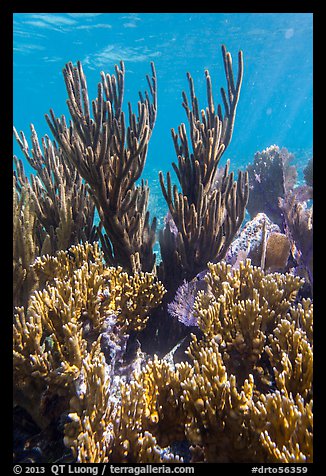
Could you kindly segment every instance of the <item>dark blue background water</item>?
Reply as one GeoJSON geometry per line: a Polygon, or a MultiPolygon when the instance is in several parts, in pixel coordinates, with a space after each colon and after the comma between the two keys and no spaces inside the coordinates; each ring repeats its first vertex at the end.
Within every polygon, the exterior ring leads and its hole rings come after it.
{"type": "MultiPolygon", "coordinates": [[[[253,160],[254,153],[273,144],[288,148],[295,155],[300,175],[307,161],[312,155],[312,14],[288,13],[232,13],[228,14],[210,13],[176,13],[52,14],[30,13],[14,15],[14,126],[29,138],[29,124],[33,123],[40,136],[50,133],[43,115],[53,108],[57,116],[64,114],[69,117],[65,101],[67,97],[61,70],[67,62],[81,60],[87,79],[90,98],[95,97],[101,69],[108,73],[114,73],[114,65],[123,59],[126,69],[125,111],[129,100],[136,110],[138,91],[147,89],[146,74],[151,72],[150,61],[154,61],[158,79],[158,116],[150,144],[148,157],[143,177],[148,179],[151,187],[150,210],[161,219],[166,209],[158,183],[158,170],[172,170],[171,163],[176,159],[170,131],[186,120],[181,95],[182,90],[188,91],[186,72],[191,72],[201,109],[207,106],[204,69],[208,69],[212,78],[215,103],[221,102],[220,87],[226,85],[220,46],[223,42],[232,55],[235,69],[239,48],[244,52],[244,76],[232,142],[223,157],[221,165],[230,157],[232,170],[242,167],[253,160]]],[[[21,153],[14,143],[14,151],[21,158],[21,153]]]]}

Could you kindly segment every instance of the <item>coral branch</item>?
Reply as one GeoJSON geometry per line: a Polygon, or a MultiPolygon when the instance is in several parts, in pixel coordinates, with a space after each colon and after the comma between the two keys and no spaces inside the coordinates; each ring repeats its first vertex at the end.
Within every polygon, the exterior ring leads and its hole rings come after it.
{"type": "Polygon", "coordinates": [[[101,82],[98,86],[98,97],[92,102],[93,118],[91,118],[86,79],[80,62],[75,66],[68,62],[64,70],[64,75],[68,96],[67,104],[72,118],[72,124],[68,129],[64,117],[57,119],[52,111],[45,117],[56,139],[62,148],[68,161],[77,169],[88,185],[98,211],[105,234],[100,236],[107,263],[114,265],[120,265],[129,272],[142,269],[149,272],[154,269],[155,259],[153,248],[155,237],[156,219],[150,224],[147,210],[149,190],[148,184],[134,185],[141,175],[146,160],[148,144],[155,123],[157,103],[155,69],[152,62],[152,77],[147,76],[150,91],[150,95],[146,92],[145,99],[141,93],[138,105],[138,117],[132,110],[129,103],[129,123],[127,127],[125,116],[122,110],[124,87],[124,79],[125,69],[122,61],[115,69],[115,75],[101,73],[101,82]]]}
{"type": "MultiPolygon", "coordinates": [[[[172,163],[180,184],[182,192],[178,194],[176,186],[172,187],[170,173],[167,174],[167,186],[164,182],[163,175],[160,171],[159,177],[162,191],[178,233],[173,237],[169,228],[165,228],[160,234],[161,252],[164,266],[168,272],[172,266],[180,269],[174,274],[178,277],[177,285],[181,284],[179,277],[189,280],[206,267],[207,261],[218,261],[223,258],[232,240],[239,229],[243,220],[249,192],[248,177],[247,173],[239,172],[238,182],[234,181],[233,173],[229,173],[229,161],[225,167],[223,177],[217,188],[215,179],[219,162],[223,153],[231,140],[237,105],[241,87],[243,72],[243,59],[241,51],[238,57],[238,76],[235,84],[231,56],[223,46],[222,51],[228,88],[228,98],[223,88],[222,93],[225,112],[224,117],[220,105],[215,112],[210,75],[205,71],[208,107],[200,112],[193,81],[188,72],[188,78],[190,93],[190,102],[183,92],[183,106],[186,112],[189,124],[190,137],[188,141],[185,124],[181,124],[177,134],[172,128],[172,136],[179,164],[172,163]]],[[[171,283],[165,281],[166,286],[171,289],[171,283]]]]}

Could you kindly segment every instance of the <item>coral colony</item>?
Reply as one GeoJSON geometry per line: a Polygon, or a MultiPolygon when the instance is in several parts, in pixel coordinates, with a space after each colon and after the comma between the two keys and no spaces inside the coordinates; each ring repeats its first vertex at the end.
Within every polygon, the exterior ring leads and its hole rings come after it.
{"type": "Polygon", "coordinates": [[[13,237],[14,281],[13,357],[14,361],[14,458],[16,462],[142,463],[231,462],[312,463],[313,357],[312,244],[312,160],[305,169],[306,185],[296,186],[296,168],[290,165],[291,153],[275,145],[255,154],[254,161],[235,178],[229,162],[221,169],[219,163],[232,138],[243,75],[243,54],[239,51],[235,77],[230,53],[221,46],[227,87],[221,89],[222,103],[215,108],[210,74],[206,71],[207,104],[200,110],[192,77],[188,74],[190,95],[182,93],[187,122],[171,133],[178,161],[172,164],[179,184],[173,184],[170,172],[159,175],[162,192],[168,207],[164,228],[158,231],[161,259],[158,263],[153,250],[157,235],[156,218],[151,218],[148,209],[149,186],[141,177],[157,113],[157,80],[153,63],[146,93],[140,93],[137,111],[123,109],[125,68],[122,61],[111,76],[102,72],[97,97],[90,102],[82,64],[67,64],[64,71],[70,117],[57,117],[52,109],[46,118],[54,139],[46,136],[40,140],[31,125],[31,149],[23,133],[13,130],[23,155],[36,172],[27,179],[22,161],[15,156],[13,237]],[[243,227],[246,209],[251,217],[243,227]]]}

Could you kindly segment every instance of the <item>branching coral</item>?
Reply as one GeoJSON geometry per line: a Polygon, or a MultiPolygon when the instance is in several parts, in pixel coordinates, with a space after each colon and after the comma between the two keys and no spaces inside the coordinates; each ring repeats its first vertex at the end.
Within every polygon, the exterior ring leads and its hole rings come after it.
{"type": "Polygon", "coordinates": [[[104,272],[108,283],[105,288],[105,292],[108,297],[103,299],[102,308],[111,311],[117,315],[117,324],[120,328],[121,332],[136,331],[142,330],[145,326],[149,315],[149,311],[160,302],[165,292],[163,285],[159,282],[154,283],[155,279],[152,273],[136,273],[129,277],[127,273],[122,272],[122,268],[109,268],[104,272]]]}
{"type": "Polygon", "coordinates": [[[180,408],[176,408],[178,395],[174,393],[180,388],[178,384],[178,374],[173,372],[166,363],[159,362],[156,358],[155,362],[149,362],[141,372],[134,374],[134,379],[127,385],[122,383],[121,390],[121,405],[116,412],[115,417],[112,423],[116,438],[112,451],[110,461],[122,463],[132,462],[141,463],[152,462],[156,463],[169,462],[182,462],[181,458],[173,455],[169,448],[160,446],[170,442],[170,438],[177,434],[180,417],[180,408]],[[173,416],[170,412],[170,405],[173,405],[173,416]]]}
{"type": "MultiPolygon", "coordinates": [[[[114,400],[110,394],[112,390],[104,356],[100,350],[99,341],[96,341],[83,363],[79,380],[76,384],[76,393],[70,400],[69,422],[65,426],[65,434],[64,441],[67,446],[72,448],[77,462],[81,463],[116,462],[121,463],[132,462],[145,463],[180,462],[180,458],[166,452],[157,444],[156,439],[150,432],[145,429],[144,420],[149,417],[153,418],[154,414],[149,409],[153,410],[151,398],[157,399],[157,395],[153,395],[146,386],[142,385],[137,379],[127,386],[123,383],[120,390],[121,405],[115,407],[114,400]]],[[[153,371],[157,377],[158,368],[154,367],[153,371]]],[[[147,367],[144,373],[149,376],[150,372],[147,367]]],[[[174,403],[173,394],[169,399],[174,403]]],[[[163,386],[163,382],[159,383],[163,386]]]]}
{"type": "Polygon", "coordinates": [[[13,306],[27,306],[28,300],[31,293],[35,288],[37,284],[37,277],[34,270],[30,268],[39,253],[39,249],[36,237],[36,220],[30,195],[30,189],[24,185],[18,188],[16,187],[17,181],[14,176],[13,197],[13,289],[13,306]]]}
{"type": "Polygon", "coordinates": [[[312,403],[305,403],[304,399],[299,394],[295,398],[290,394],[283,394],[279,390],[274,393],[266,395],[261,395],[259,401],[254,405],[251,414],[252,423],[255,432],[259,435],[259,439],[265,451],[265,461],[277,463],[308,463],[313,461],[313,447],[312,434],[313,426],[312,403]]]}
{"type": "MultiPolygon", "coordinates": [[[[208,284],[209,294],[201,292],[195,304],[197,311],[199,322],[206,322],[205,317],[210,308],[210,304],[214,307],[216,302],[221,308],[220,312],[215,313],[218,317],[218,321],[213,320],[211,324],[204,325],[203,332],[212,332],[217,335],[227,323],[228,319],[233,317],[227,315],[227,311],[232,310],[232,305],[239,305],[240,309],[247,302],[259,307],[259,312],[256,313],[257,317],[262,313],[262,331],[268,329],[272,320],[279,320],[289,309],[299,289],[303,282],[301,278],[286,274],[274,273],[265,275],[261,268],[252,266],[250,260],[240,263],[239,268],[235,270],[223,261],[219,263],[208,265],[209,273],[205,275],[205,280],[208,284]],[[219,326],[216,328],[211,326],[219,326]]],[[[238,307],[233,318],[237,319],[238,307]]],[[[252,324],[248,327],[252,330],[252,324]]],[[[245,323],[244,328],[248,326],[245,323]]]]}
{"type": "MultiPolygon", "coordinates": [[[[96,290],[90,287],[90,283],[94,284],[94,275],[100,276],[95,263],[90,264],[87,260],[92,252],[96,256],[96,247],[87,244],[71,248],[71,254],[75,251],[76,261],[69,259],[67,252],[61,251],[55,259],[43,257],[38,259],[34,269],[47,271],[48,281],[43,290],[38,290],[33,293],[26,313],[19,310],[14,322],[14,374],[18,393],[26,394],[26,401],[31,398],[32,411],[39,412],[38,406],[45,390],[49,393],[67,396],[71,391],[72,382],[78,377],[82,362],[87,354],[87,342],[83,339],[82,312],[92,305],[91,294],[96,298],[96,290]],[[32,389],[37,386],[36,394],[32,389]],[[80,258],[83,253],[84,261],[80,258]]],[[[93,309],[92,317],[95,321],[99,314],[98,309],[93,309]]],[[[45,417],[42,426],[48,422],[45,417]]],[[[99,288],[101,277],[96,284],[99,288]]]]}
{"type": "Polygon", "coordinates": [[[301,328],[306,334],[308,339],[312,346],[313,340],[313,303],[311,299],[303,299],[295,308],[291,307],[290,312],[291,320],[295,321],[297,328],[301,328]]]}
{"type": "Polygon", "coordinates": [[[83,363],[88,354],[89,347],[100,335],[104,331],[107,317],[114,311],[117,316],[117,324],[122,335],[131,330],[137,330],[145,326],[150,309],[159,303],[164,293],[162,285],[156,282],[153,275],[141,273],[132,277],[113,268],[104,268],[103,259],[96,244],[92,245],[86,244],[71,247],[68,252],[59,252],[56,257],[48,257],[44,256],[36,261],[34,268],[46,276],[44,289],[36,291],[32,294],[26,315],[20,307],[16,315],[14,325],[14,372],[19,395],[26,393],[31,399],[30,403],[37,411],[37,406],[45,390],[51,394],[67,396],[71,395],[74,383],[79,377],[83,363]],[[109,289],[105,299],[101,298],[101,294],[105,289],[109,289]],[[36,395],[32,388],[37,387],[36,395]]]}
{"type": "MultiPolygon", "coordinates": [[[[133,287],[131,277],[112,268],[105,268],[98,276],[102,287],[110,290],[95,301],[97,307],[93,309],[88,302],[96,298],[90,286],[95,280],[91,270],[97,269],[94,261],[81,260],[81,245],[73,249],[76,260],[71,262],[68,253],[60,252],[53,260],[42,258],[44,271],[47,263],[54,270],[60,259],[66,266],[66,272],[51,285],[50,277],[43,291],[36,291],[32,296],[26,319],[23,309],[18,309],[14,328],[15,344],[14,364],[19,392],[44,398],[58,395],[57,414],[68,409],[69,416],[65,428],[65,444],[71,448],[78,462],[180,462],[180,457],[173,455],[173,443],[186,442],[192,454],[192,461],[217,462],[297,462],[310,461],[312,457],[312,343],[310,339],[312,327],[312,303],[307,299],[295,307],[295,299],[302,280],[289,274],[265,274],[260,268],[252,267],[249,260],[234,270],[224,262],[210,265],[205,278],[207,293],[200,291],[195,300],[194,313],[202,333],[197,339],[194,335],[187,351],[189,361],[174,365],[171,361],[155,357],[126,380],[115,371],[113,359],[107,359],[102,341],[106,317],[121,313],[130,312],[124,294],[133,289],[142,293],[142,286],[133,287]],[[88,319],[95,315],[92,340],[85,332],[83,309],[88,306],[88,319]],[[88,299],[73,299],[84,289],[80,274],[87,283],[88,299]],[[80,262],[80,268],[74,269],[74,264],[80,262]]],[[[96,258],[96,247],[87,244],[84,256],[96,258]]],[[[161,291],[159,286],[152,289],[148,299],[161,291]]],[[[139,311],[135,310],[134,327],[138,326],[139,311]]],[[[130,331],[130,320],[123,331],[130,331]]]]}
{"type": "Polygon", "coordinates": [[[148,431],[143,429],[142,424],[143,415],[146,414],[146,399],[142,385],[138,381],[133,381],[127,386],[123,385],[121,389],[121,407],[117,413],[115,421],[113,422],[116,438],[114,446],[112,450],[110,461],[120,463],[144,463],[149,462],[153,463],[174,462],[181,462],[180,458],[170,453],[168,449],[163,449],[158,445],[155,437],[148,431]]]}
{"type": "Polygon", "coordinates": [[[186,424],[186,434],[191,443],[202,446],[203,450],[204,462],[231,462],[236,452],[238,462],[248,462],[249,458],[248,454],[250,450],[244,424],[244,416],[249,410],[249,404],[251,400],[253,391],[253,379],[250,375],[243,385],[242,389],[238,392],[235,375],[228,375],[216,341],[211,340],[209,345],[203,346],[199,345],[194,340],[190,348],[190,353],[194,360],[194,372],[181,383],[183,393],[181,398],[184,404],[188,420],[186,424]]]}
{"type": "Polygon", "coordinates": [[[186,363],[178,364],[174,370],[170,363],[159,359],[155,356],[153,361],[148,362],[148,363],[141,373],[135,376],[135,381],[142,386],[145,397],[145,405],[142,423],[143,428],[150,431],[154,435],[161,446],[165,447],[173,442],[184,439],[185,412],[180,399],[182,391],[180,383],[194,373],[192,367],[186,363]]]}
{"type": "Polygon", "coordinates": [[[295,321],[291,322],[283,318],[273,331],[273,334],[269,336],[269,342],[265,349],[270,359],[271,364],[273,367],[277,387],[287,393],[291,393],[294,398],[298,394],[309,400],[312,394],[313,362],[313,349],[305,332],[300,328],[298,328],[295,321]]]}
{"type": "Polygon", "coordinates": [[[139,424],[157,438],[158,443],[166,444],[165,436],[171,441],[184,439],[191,446],[192,461],[217,462],[297,462],[310,461],[312,456],[311,400],[312,396],[312,344],[304,329],[312,330],[312,313],[311,302],[307,299],[296,307],[295,300],[303,280],[290,274],[265,274],[260,268],[251,266],[249,259],[235,270],[223,262],[214,265],[210,263],[205,279],[208,292],[200,291],[195,299],[194,312],[202,335],[197,339],[194,335],[187,351],[190,361],[177,364],[173,369],[167,361],[155,359],[135,376],[130,388],[136,399],[143,398],[143,417],[139,424]],[[301,410],[303,415],[302,426],[298,427],[301,410]]]}
{"type": "Polygon", "coordinates": [[[129,103],[129,125],[127,126],[124,112],[122,110],[124,90],[124,78],[125,70],[122,61],[115,69],[115,75],[101,73],[101,82],[98,86],[98,96],[92,103],[94,120],[91,115],[86,79],[80,62],[75,66],[68,62],[64,70],[64,77],[69,98],[67,102],[72,120],[69,128],[63,115],[60,119],[56,118],[52,109],[46,118],[53,134],[63,151],[68,162],[77,169],[86,182],[97,208],[101,221],[106,233],[100,237],[107,262],[112,265],[120,265],[129,272],[138,270],[152,271],[155,264],[153,249],[155,239],[156,219],[150,224],[147,208],[149,192],[148,184],[135,185],[141,174],[146,160],[148,144],[156,118],[156,73],[152,62],[152,78],[147,77],[150,91],[150,95],[146,92],[145,98],[139,92],[138,117],[132,110],[129,103]]]}
{"type": "Polygon", "coordinates": [[[19,135],[14,128],[15,137],[26,159],[36,172],[36,175],[31,174],[31,184],[25,174],[22,161],[14,157],[16,166],[16,188],[27,187],[29,190],[30,198],[36,217],[36,224],[35,239],[40,250],[40,255],[47,253],[52,254],[59,250],[64,250],[80,242],[93,241],[96,235],[93,223],[95,207],[78,171],[66,160],[62,149],[60,148],[46,136],[42,140],[42,152],[37,134],[33,125],[31,125],[31,139],[33,147],[30,153],[28,143],[23,132],[19,135]]]}
{"type": "Polygon", "coordinates": [[[248,176],[240,171],[238,182],[234,182],[234,174],[229,172],[229,162],[225,168],[224,174],[218,189],[214,189],[217,167],[223,153],[231,140],[243,73],[243,59],[241,50],[238,55],[238,71],[237,80],[234,79],[231,55],[223,45],[222,51],[228,88],[228,97],[223,87],[221,90],[224,108],[224,116],[220,104],[215,111],[210,74],[205,71],[208,107],[200,112],[192,78],[188,72],[188,78],[190,90],[190,102],[183,92],[183,103],[189,124],[190,139],[188,140],[185,124],[181,124],[177,133],[172,129],[172,135],[179,164],[172,163],[180,184],[182,191],[178,193],[176,185],[172,187],[170,172],[167,176],[167,185],[165,185],[162,172],[160,174],[160,182],[163,194],[177,230],[175,235],[167,226],[160,236],[161,251],[165,272],[163,281],[169,288],[181,284],[183,279],[189,280],[206,267],[206,262],[219,260],[223,258],[232,240],[242,223],[248,196],[248,176]],[[171,275],[175,276],[173,285],[167,281],[171,275]]]}
{"type": "MultiPolygon", "coordinates": [[[[79,62],[76,67],[69,62],[64,70],[71,124],[51,113],[46,118],[57,142],[42,139],[42,151],[33,126],[31,154],[24,134],[14,133],[25,156],[38,175],[29,182],[18,158],[14,180],[14,282],[15,310],[13,330],[14,346],[14,401],[29,413],[45,434],[48,428],[56,428],[56,435],[70,452],[70,461],[82,463],[269,462],[312,462],[313,346],[313,304],[299,293],[304,279],[285,272],[290,244],[299,264],[310,266],[309,244],[306,249],[300,240],[311,239],[313,213],[289,200],[296,176],[286,151],[273,147],[263,152],[249,172],[259,184],[263,181],[259,169],[268,155],[281,181],[275,185],[287,226],[287,236],[262,213],[249,223],[230,248],[243,222],[249,191],[248,172],[240,173],[236,182],[228,164],[221,170],[217,166],[232,137],[243,72],[242,52],[238,53],[238,72],[235,80],[231,55],[222,47],[228,92],[221,88],[224,113],[220,104],[215,111],[210,75],[206,70],[207,108],[200,111],[192,77],[188,74],[190,101],[183,92],[183,104],[189,124],[189,135],[184,124],[171,133],[179,163],[173,165],[181,187],[180,193],[167,173],[167,185],[160,173],[161,189],[170,211],[160,238],[163,263],[157,273],[168,289],[156,278],[154,247],[156,220],[150,224],[147,206],[149,189],[147,183],[136,184],[144,168],[148,144],[156,118],[156,73],[152,64],[152,78],[147,77],[150,93],[140,94],[137,116],[129,106],[128,126],[123,111],[124,63],[111,76],[103,73],[91,114],[85,75],[79,62]],[[87,240],[94,236],[93,221],[94,205],[101,216],[98,231],[102,247],[87,240]],[[151,357],[146,351],[146,340],[151,342],[151,357]],[[153,309],[161,305],[153,321],[153,309]],[[244,257],[256,258],[255,265],[244,257]]],[[[298,198],[299,188],[292,195],[298,198]]]]}
{"type": "Polygon", "coordinates": [[[244,424],[248,432],[245,436],[249,438],[248,448],[252,445],[253,457],[267,458],[266,461],[299,462],[310,461],[312,457],[312,427],[311,414],[313,354],[312,347],[312,305],[310,300],[305,300],[296,307],[293,302],[303,281],[289,274],[284,275],[276,273],[264,275],[260,268],[252,267],[249,261],[240,265],[239,270],[233,270],[223,262],[215,265],[209,265],[209,272],[205,278],[209,288],[209,293],[199,292],[194,305],[194,312],[204,336],[203,341],[191,345],[189,351],[198,355],[198,348],[207,353],[206,347],[218,344],[222,365],[225,365],[225,371],[237,375],[239,382],[246,382],[250,373],[254,375],[254,398],[250,401],[244,424]],[[268,450],[268,456],[261,454],[255,443],[255,436],[259,435],[263,448],[268,450]],[[255,415],[259,412],[265,415],[264,430],[255,415]],[[303,418],[300,423],[299,418],[301,410],[303,418]],[[250,425],[255,434],[251,434],[250,425]],[[273,393],[273,386],[278,390],[273,393]],[[272,412],[274,417],[268,416],[272,412]]]}
{"type": "Polygon", "coordinates": [[[94,463],[107,462],[110,452],[113,436],[110,428],[109,423],[113,408],[109,401],[110,379],[106,372],[104,355],[101,353],[99,341],[95,341],[90,351],[87,356],[83,361],[81,369],[80,377],[76,383],[76,393],[72,397],[70,401],[70,410],[68,416],[69,421],[65,426],[65,433],[64,442],[67,447],[72,448],[75,458],[78,463],[94,463]]]}

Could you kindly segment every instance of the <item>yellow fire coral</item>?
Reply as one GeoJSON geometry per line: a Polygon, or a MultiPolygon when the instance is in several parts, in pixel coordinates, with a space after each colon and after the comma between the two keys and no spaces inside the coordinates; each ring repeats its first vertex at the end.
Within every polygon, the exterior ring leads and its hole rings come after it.
{"type": "Polygon", "coordinates": [[[300,329],[296,328],[295,322],[290,323],[287,319],[283,319],[275,328],[273,334],[269,336],[269,343],[266,347],[266,351],[269,357],[274,370],[276,383],[279,389],[285,390],[295,397],[298,393],[305,398],[311,393],[312,389],[313,363],[313,350],[304,331],[300,329]]]}
{"type": "MultiPolygon", "coordinates": [[[[16,385],[15,398],[44,426],[55,416],[68,412],[68,420],[64,429],[64,444],[72,450],[76,462],[148,463],[183,462],[176,449],[184,443],[188,448],[187,458],[194,462],[307,462],[312,460],[312,301],[303,299],[297,306],[294,300],[303,281],[289,274],[266,274],[247,260],[235,270],[223,262],[211,265],[205,278],[207,292],[198,292],[194,308],[200,331],[192,337],[183,362],[174,364],[169,357],[148,359],[141,353],[139,369],[131,374],[114,373],[114,363],[103,349],[103,336],[108,332],[107,319],[113,317],[115,331],[124,335],[144,327],[150,308],[159,303],[164,293],[162,285],[150,274],[139,273],[129,276],[119,268],[105,268],[96,245],[85,244],[70,248],[69,252],[59,252],[56,257],[42,257],[33,265],[39,276],[43,275],[44,289],[32,293],[27,311],[17,307],[14,326],[14,368],[16,385]],[[57,400],[48,417],[46,402],[55,396],[57,400]],[[91,326],[86,333],[86,320],[91,326]]],[[[111,343],[121,350],[121,339],[111,343]]]]}
{"type": "Polygon", "coordinates": [[[259,401],[254,405],[251,414],[252,425],[259,438],[262,445],[266,452],[265,457],[265,462],[298,463],[303,463],[312,462],[313,455],[312,436],[313,425],[312,402],[306,404],[303,398],[299,394],[295,398],[290,394],[284,393],[277,391],[274,393],[266,395],[261,395],[259,401]]]}
{"type": "Polygon", "coordinates": [[[135,381],[142,386],[145,399],[145,406],[142,419],[142,426],[153,434],[162,447],[168,446],[171,441],[176,441],[184,439],[185,412],[180,399],[182,392],[181,383],[194,372],[192,368],[188,363],[178,364],[174,370],[169,363],[163,360],[159,360],[156,355],[153,360],[147,363],[147,364],[141,373],[135,376],[135,381]]]}
{"type": "Polygon", "coordinates": [[[36,219],[34,214],[30,197],[30,191],[28,187],[22,186],[19,193],[17,189],[17,182],[14,177],[13,196],[13,235],[15,238],[13,241],[13,302],[14,306],[26,306],[31,292],[35,289],[37,282],[37,278],[34,271],[30,266],[35,259],[39,251],[35,239],[36,219]]]}
{"type": "Polygon", "coordinates": [[[248,442],[244,420],[244,415],[249,412],[249,407],[252,397],[254,384],[252,374],[246,379],[240,391],[237,390],[236,379],[234,375],[228,375],[221,356],[218,345],[214,339],[206,346],[198,345],[196,339],[192,342],[190,353],[194,359],[194,373],[181,383],[183,393],[181,398],[187,415],[186,434],[191,443],[203,446],[204,462],[230,462],[236,453],[238,462],[248,460],[248,442]]]}
{"type": "MultiPolygon", "coordinates": [[[[71,247],[67,252],[59,251],[55,257],[44,256],[36,261],[34,267],[45,283],[44,289],[33,292],[26,314],[22,308],[18,308],[14,322],[14,373],[18,398],[24,405],[24,394],[30,402],[29,410],[33,415],[39,413],[37,408],[45,391],[68,398],[73,394],[73,386],[78,378],[91,343],[86,335],[86,321],[91,326],[93,342],[98,338],[108,313],[115,312],[121,332],[139,329],[146,325],[149,310],[160,302],[164,293],[164,288],[153,275],[140,273],[131,277],[114,268],[105,269],[102,257],[96,244],[92,245],[86,244],[71,247]],[[110,291],[103,300],[101,293],[106,289],[110,291]]],[[[42,427],[47,424],[47,419],[41,420],[42,427]]]]}
{"type": "Polygon", "coordinates": [[[109,401],[110,380],[105,368],[105,359],[103,354],[100,350],[99,340],[92,345],[91,350],[83,361],[82,365],[79,386],[76,385],[77,392],[70,400],[70,411],[68,417],[70,421],[65,426],[65,433],[64,442],[67,447],[71,448],[78,463],[94,463],[107,462],[113,436],[110,430],[109,421],[112,411],[112,405],[109,401]]]}
{"type": "Polygon", "coordinates": [[[115,268],[114,267],[105,269],[104,274],[106,279],[106,283],[104,288],[106,297],[103,302],[103,308],[112,312],[117,315],[117,324],[123,333],[132,330],[138,331],[143,329],[146,325],[150,310],[154,307],[159,304],[165,292],[163,285],[158,281],[155,282],[155,278],[153,274],[149,273],[137,272],[130,276],[125,272],[123,272],[121,267],[115,268]]]}
{"type": "MultiPolygon", "coordinates": [[[[178,456],[174,456],[169,450],[169,448],[163,448],[158,445],[155,436],[143,426],[144,416],[148,415],[149,406],[148,403],[148,396],[145,395],[144,390],[141,379],[135,379],[127,385],[122,383],[121,390],[121,405],[117,410],[114,417],[111,422],[114,432],[115,438],[110,455],[110,461],[114,463],[145,463],[182,462],[178,456]]],[[[145,373],[149,374],[148,369],[145,373]]]]}
{"type": "MultiPolygon", "coordinates": [[[[139,371],[134,373],[130,382],[123,382],[119,391],[107,399],[111,402],[104,409],[97,405],[100,432],[97,437],[89,421],[90,411],[83,420],[72,413],[73,422],[66,428],[80,428],[71,444],[80,461],[144,462],[181,462],[172,452],[170,443],[185,442],[191,445],[192,461],[217,462],[304,462],[312,460],[312,345],[306,332],[312,330],[312,303],[305,299],[298,307],[293,304],[302,280],[290,275],[266,274],[259,268],[253,267],[248,260],[235,271],[223,262],[210,266],[206,279],[208,293],[198,293],[195,310],[203,336],[199,338],[193,336],[187,351],[189,361],[174,365],[167,360],[155,357],[139,371]],[[86,433],[89,440],[87,452],[82,441],[86,433]],[[106,440],[102,432],[103,427],[107,429],[106,440]],[[106,448],[99,459],[100,448],[106,448]],[[112,411],[112,402],[119,403],[112,411]]],[[[116,308],[111,307],[111,312],[116,312],[122,302],[115,298],[116,308]]],[[[111,281],[113,290],[111,296],[120,288],[111,281]]],[[[102,384],[92,391],[103,393],[102,384]]]]}
{"type": "Polygon", "coordinates": [[[229,370],[243,380],[252,372],[262,355],[265,343],[266,335],[286,314],[289,310],[292,302],[303,281],[289,274],[285,275],[277,273],[265,275],[261,268],[251,266],[250,259],[245,262],[241,262],[238,269],[233,269],[224,262],[208,265],[209,271],[205,277],[208,287],[208,293],[200,291],[195,302],[194,311],[199,327],[208,338],[219,336],[221,349],[224,361],[228,363],[229,370]]]}
{"type": "MultiPolygon", "coordinates": [[[[192,405],[190,413],[197,417],[205,412],[221,418],[227,408],[220,396],[213,401],[221,403],[221,409],[208,412],[210,391],[217,385],[223,389],[223,399],[228,386],[233,385],[234,392],[244,391],[238,386],[242,381],[249,391],[245,415],[237,431],[233,429],[229,431],[233,443],[243,430],[247,449],[246,459],[280,462],[297,462],[312,461],[312,383],[313,361],[312,334],[312,304],[310,300],[304,300],[298,305],[293,304],[303,280],[290,274],[264,274],[260,268],[253,267],[248,259],[236,270],[222,262],[209,265],[209,271],[205,277],[209,292],[199,292],[196,299],[194,309],[198,324],[204,336],[201,341],[190,344],[189,352],[192,357],[203,362],[201,368],[195,359],[193,383],[188,386],[188,406],[192,405]],[[213,372],[212,361],[216,367],[213,372]],[[237,378],[236,386],[234,374],[237,378]]],[[[204,461],[218,461],[221,453],[227,459],[228,451],[219,449],[209,452],[210,445],[202,441],[204,434],[207,439],[209,423],[207,416],[204,424],[197,421],[194,427],[198,434],[198,439],[192,437],[194,443],[203,445],[204,461]]],[[[235,422],[239,415],[235,412],[231,421],[235,422]]],[[[218,440],[222,446],[223,439],[219,436],[218,440]]]]}

